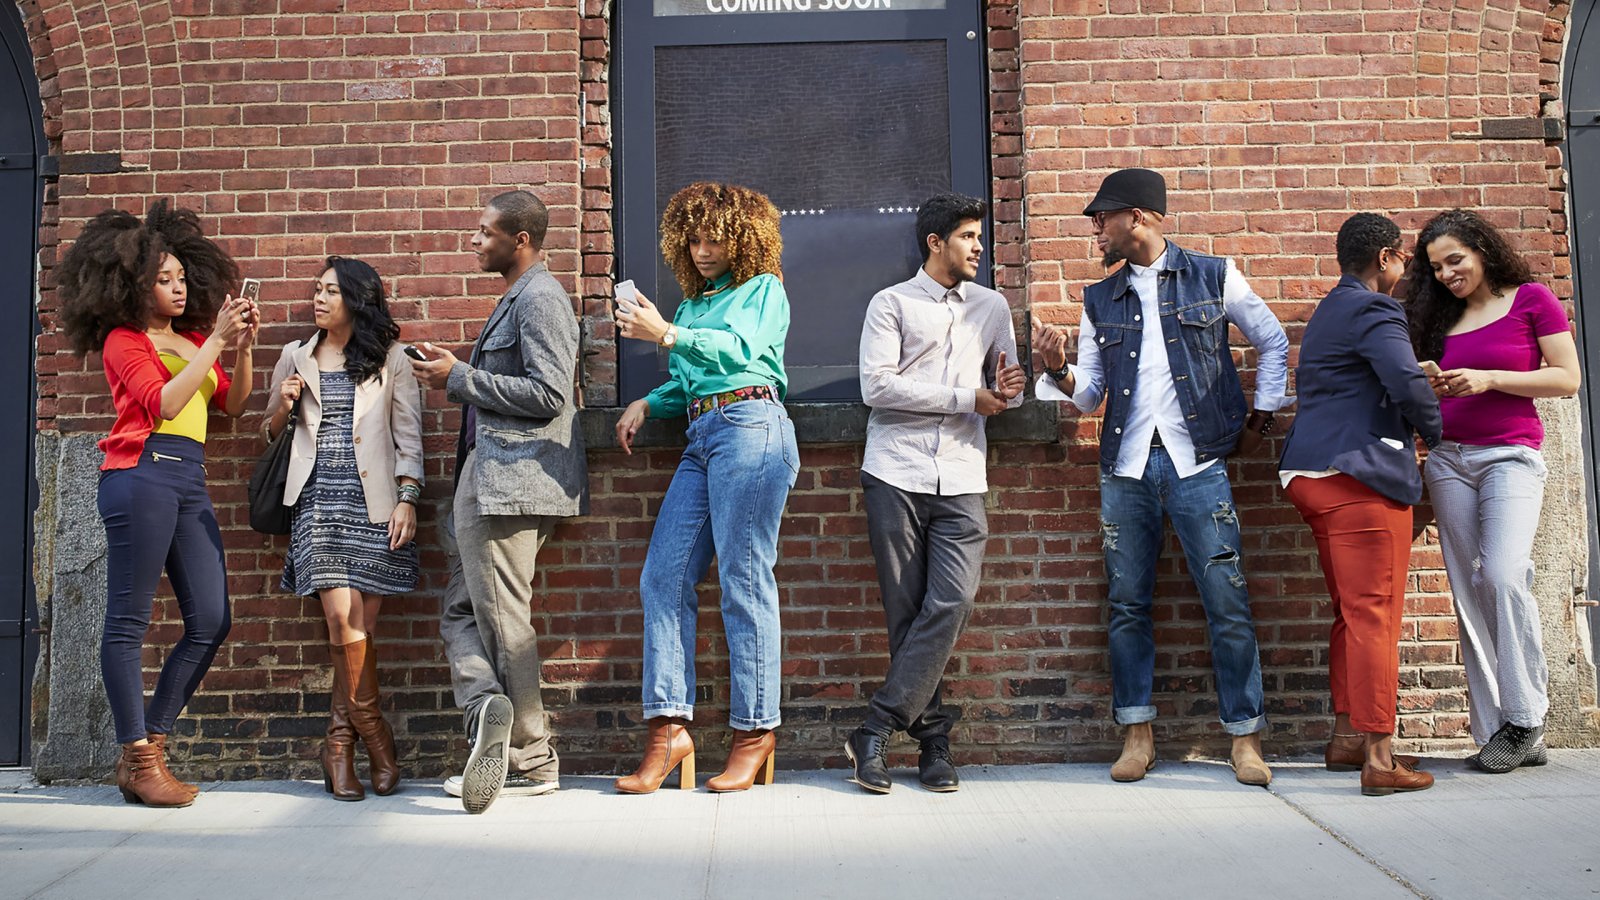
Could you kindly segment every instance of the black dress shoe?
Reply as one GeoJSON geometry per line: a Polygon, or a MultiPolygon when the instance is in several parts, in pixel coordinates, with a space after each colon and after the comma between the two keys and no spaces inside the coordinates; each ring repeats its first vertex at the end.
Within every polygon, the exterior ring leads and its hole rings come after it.
{"type": "Polygon", "coordinates": [[[854,767],[852,780],[865,789],[877,793],[887,793],[891,790],[892,782],[887,769],[888,738],[862,728],[857,728],[848,737],[844,750],[854,767]]]}
{"type": "Polygon", "coordinates": [[[950,751],[948,737],[941,736],[928,739],[922,742],[919,758],[919,780],[923,787],[931,791],[940,792],[952,792],[959,789],[959,778],[950,751]]]}

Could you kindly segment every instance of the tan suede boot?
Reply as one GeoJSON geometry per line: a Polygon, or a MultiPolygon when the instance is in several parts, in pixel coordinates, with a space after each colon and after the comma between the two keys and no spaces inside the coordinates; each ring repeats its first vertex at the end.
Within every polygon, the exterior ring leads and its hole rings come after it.
{"type": "Polygon", "coordinates": [[[1126,727],[1124,747],[1121,755],[1111,768],[1111,777],[1115,782],[1135,782],[1144,778],[1146,773],[1155,767],[1156,756],[1152,727],[1148,723],[1140,723],[1126,727]]]}
{"type": "Polygon", "coordinates": [[[1236,774],[1236,780],[1243,784],[1265,787],[1269,785],[1272,779],[1272,772],[1262,757],[1260,732],[1252,734],[1234,737],[1232,750],[1230,756],[1230,763],[1236,774]]]}

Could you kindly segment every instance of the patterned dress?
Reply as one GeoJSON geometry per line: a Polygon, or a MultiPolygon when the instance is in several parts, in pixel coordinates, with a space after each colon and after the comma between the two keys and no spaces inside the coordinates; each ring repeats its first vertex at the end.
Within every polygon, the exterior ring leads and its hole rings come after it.
{"type": "Polygon", "coordinates": [[[321,371],[320,376],[321,424],[317,435],[316,458],[311,475],[295,506],[290,540],[281,587],[302,596],[311,596],[321,589],[349,587],[370,594],[385,596],[413,591],[418,577],[418,550],[413,540],[396,551],[390,551],[387,523],[370,523],[352,440],[355,385],[346,371],[321,371]]]}

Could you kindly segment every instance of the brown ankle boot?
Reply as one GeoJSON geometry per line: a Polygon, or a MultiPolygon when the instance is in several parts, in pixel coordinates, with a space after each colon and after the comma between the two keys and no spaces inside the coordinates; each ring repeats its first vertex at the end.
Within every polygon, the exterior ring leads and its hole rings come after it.
{"type": "Polygon", "coordinates": [[[161,755],[161,765],[175,781],[193,796],[197,796],[200,791],[199,785],[184,782],[175,777],[166,762],[166,747],[168,738],[167,734],[147,733],[147,741],[159,748],[161,755]]]}
{"type": "Polygon", "coordinates": [[[695,785],[694,743],[687,730],[685,720],[661,717],[649,720],[645,754],[637,771],[631,775],[618,778],[614,784],[618,792],[634,794],[644,794],[656,791],[675,767],[680,769],[679,790],[692,790],[695,785]]]}
{"type": "Polygon", "coordinates": [[[324,746],[320,755],[324,776],[325,790],[341,801],[364,801],[365,791],[357,775],[355,764],[355,743],[357,734],[349,718],[349,705],[351,673],[348,659],[339,645],[329,645],[334,675],[330,696],[330,715],[324,746]]]}
{"type": "Polygon", "coordinates": [[[393,793],[400,783],[401,771],[397,762],[393,734],[380,709],[380,695],[377,681],[376,656],[370,636],[338,648],[345,658],[348,676],[352,679],[349,697],[349,719],[365,745],[369,759],[373,791],[382,797],[393,793]]]}
{"type": "Polygon", "coordinates": [[[1146,773],[1155,767],[1156,755],[1152,727],[1147,722],[1127,726],[1124,747],[1121,754],[1111,769],[1111,778],[1118,782],[1135,782],[1144,778],[1146,773]]]}
{"type": "Polygon", "coordinates": [[[159,746],[147,742],[122,744],[122,756],[117,766],[117,784],[126,802],[143,804],[155,808],[187,807],[193,803],[195,796],[173,777],[165,767],[159,746]]]}
{"type": "Polygon", "coordinates": [[[772,730],[736,731],[725,771],[707,781],[707,789],[713,792],[729,792],[746,790],[756,783],[770,785],[774,781],[776,735],[772,730]]]}

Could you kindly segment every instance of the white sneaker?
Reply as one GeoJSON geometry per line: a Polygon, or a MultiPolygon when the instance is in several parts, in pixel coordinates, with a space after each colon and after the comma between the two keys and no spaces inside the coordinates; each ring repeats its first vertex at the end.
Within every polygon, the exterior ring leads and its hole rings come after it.
{"type": "MultiPolygon", "coordinates": [[[[520,774],[509,774],[505,780],[499,793],[502,796],[539,796],[555,792],[558,788],[558,782],[550,781],[534,781],[520,774]]],[[[463,778],[459,775],[448,776],[443,785],[444,793],[454,797],[461,797],[463,793],[463,778]]]]}
{"type": "Polygon", "coordinates": [[[480,706],[476,723],[473,746],[462,775],[460,797],[467,813],[478,814],[489,808],[498,795],[506,779],[508,746],[513,716],[513,709],[509,699],[502,695],[492,695],[480,706]]]}

